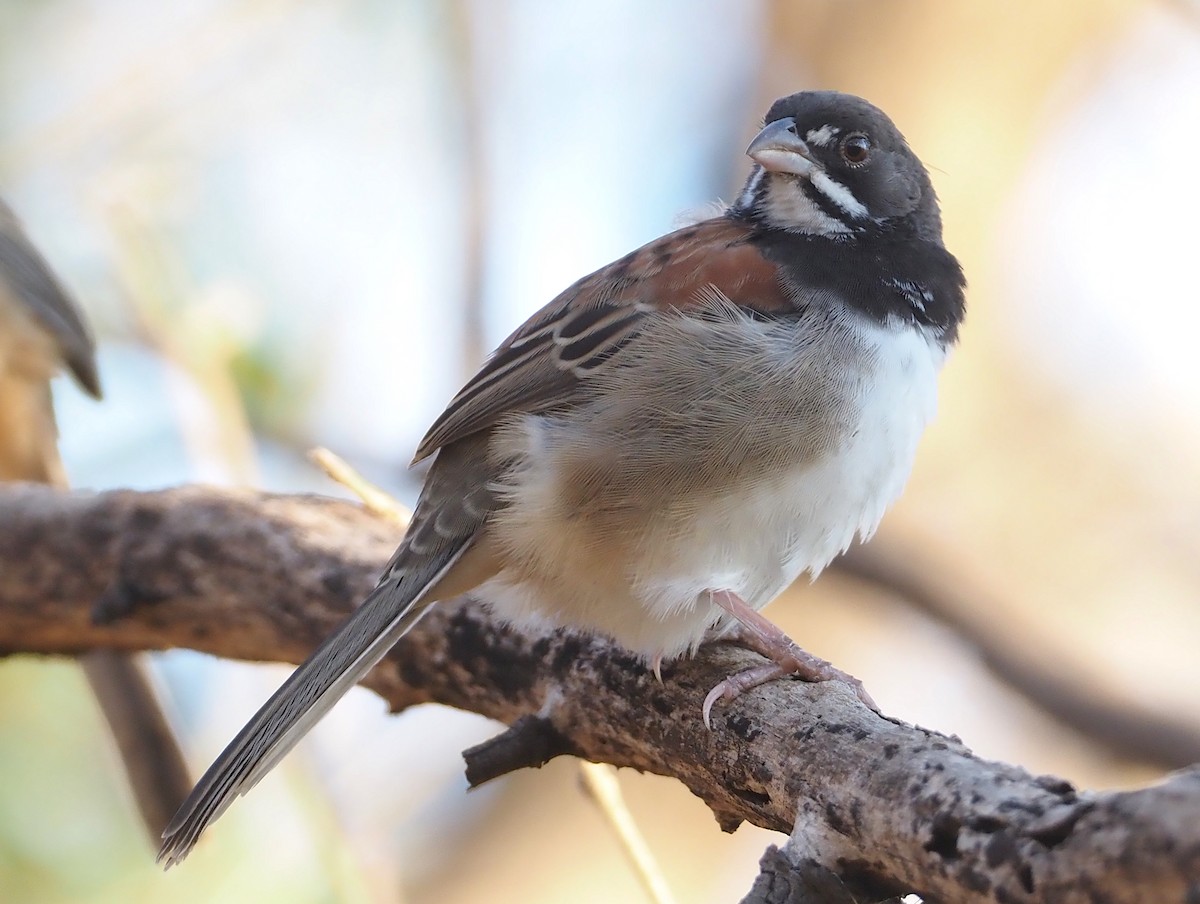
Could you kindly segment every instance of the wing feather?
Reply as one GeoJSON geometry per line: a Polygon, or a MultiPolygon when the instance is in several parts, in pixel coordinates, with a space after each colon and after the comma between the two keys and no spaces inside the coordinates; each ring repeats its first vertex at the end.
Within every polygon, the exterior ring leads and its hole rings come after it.
{"type": "Polygon", "coordinates": [[[575,283],[534,315],[505,340],[435,422],[419,445],[414,462],[424,459],[442,447],[494,425],[511,413],[547,411],[576,402],[587,389],[588,379],[610,364],[641,330],[648,314],[700,305],[715,292],[750,311],[770,315],[794,308],[775,265],[766,260],[752,243],[753,228],[734,217],[722,216],[672,232],[575,283]]]}

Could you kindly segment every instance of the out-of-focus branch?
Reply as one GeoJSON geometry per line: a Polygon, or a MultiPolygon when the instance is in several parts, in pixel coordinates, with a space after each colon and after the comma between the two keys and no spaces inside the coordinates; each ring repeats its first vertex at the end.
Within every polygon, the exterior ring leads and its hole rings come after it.
{"type": "MultiPolygon", "coordinates": [[[[477,604],[461,603],[442,606],[408,635],[365,682],[397,708],[434,700],[511,723],[536,713],[584,758],[674,776],[705,801],[727,830],[745,820],[791,834],[789,859],[816,862],[848,886],[879,897],[913,890],[927,898],[965,902],[1122,902],[1184,900],[1200,888],[1200,772],[1181,773],[1159,786],[1134,792],[1081,795],[1060,779],[1034,778],[1018,768],[977,760],[959,741],[887,720],[865,709],[846,687],[778,681],[717,710],[714,731],[705,730],[698,711],[707,688],[753,655],[721,645],[667,669],[662,685],[635,659],[603,642],[564,632],[524,635],[492,622],[477,604]]],[[[11,652],[74,654],[99,647],[133,650],[185,646],[233,658],[299,661],[365,593],[398,539],[398,529],[350,504],[327,499],[191,488],[145,493],[66,494],[30,485],[0,491],[0,647],[11,652]]]]}
{"type": "Polygon", "coordinates": [[[938,621],[978,651],[982,661],[998,678],[1061,723],[1097,741],[1115,754],[1168,769],[1177,769],[1200,761],[1200,726],[1158,714],[1132,701],[1121,701],[1106,697],[1094,683],[1086,683],[1063,665],[1071,659],[1065,651],[1054,650],[1052,643],[1033,632],[1018,632],[999,625],[985,613],[1006,611],[1004,607],[988,599],[987,592],[963,577],[952,575],[919,555],[907,553],[899,544],[878,538],[868,546],[854,548],[835,562],[833,570],[891,592],[938,621]]]}

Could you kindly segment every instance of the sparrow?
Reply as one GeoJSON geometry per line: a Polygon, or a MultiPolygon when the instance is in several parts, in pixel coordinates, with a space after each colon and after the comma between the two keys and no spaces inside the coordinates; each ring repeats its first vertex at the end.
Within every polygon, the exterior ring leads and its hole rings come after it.
{"type": "MultiPolygon", "coordinates": [[[[67,481],[57,447],[58,436],[49,381],[62,370],[67,370],[86,393],[98,400],[102,396],[93,339],[83,314],[25,232],[12,210],[0,199],[0,481],[21,480],[66,487],[67,481]]],[[[183,756],[150,682],[136,658],[111,650],[97,649],[81,657],[84,674],[113,736],[133,797],[150,838],[157,838],[192,786],[183,756]]]]}
{"type": "Polygon", "coordinates": [[[887,115],[860,97],[824,91],[799,93],[776,101],[746,152],[754,164],[738,199],[721,213],[661,237],[576,282],[510,334],[436,420],[416,450],[415,462],[433,458],[408,531],[369,598],[287,680],[211,766],[165,832],[159,860],[169,866],[185,857],[206,827],[261,778],[435,603],[469,591],[511,622],[546,621],[608,636],[652,665],[692,653],[708,635],[734,629],[772,659],[767,665],[728,677],[703,702],[705,720],[715,702],[787,673],[811,680],[854,679],[801,650],[758,612],[803,573],[815,575],[856,538],[870,536],[908,478],[919,437],[934,413],[937,375],[964,314],[964,277],[957,261],[944,247],[937,199],[925,168],[887,115]]]}

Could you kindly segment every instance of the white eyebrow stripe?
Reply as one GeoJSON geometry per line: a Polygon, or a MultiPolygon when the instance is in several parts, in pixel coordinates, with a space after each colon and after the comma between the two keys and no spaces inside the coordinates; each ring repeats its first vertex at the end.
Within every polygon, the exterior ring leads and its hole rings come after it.
{"type": "Polygon", "coordinates": [[[805,139],[808,143],[821,147],[826,147],[832,143],[841,130],[838,128],[828,124],[817,129],[811,130],[807,133],[805,139]]]}
{"type": "Polygon", "coordinates": [[[857,200],[846,186],[830,177],[824,170],[815,169],[810,176],[810,180],[813,186],[849,215],[857,219],[866,218],[868,210],[857,200]]]}
{"type": "Polygon", "coordinates": [[[775,185],[775,190],[766,193],[762,212],[768,222],[775,226],[789,231],[820,235],[849,232],[850,228],[840,220],[826,214],[810,196],[797,185],[786,182],[775,185]]]}

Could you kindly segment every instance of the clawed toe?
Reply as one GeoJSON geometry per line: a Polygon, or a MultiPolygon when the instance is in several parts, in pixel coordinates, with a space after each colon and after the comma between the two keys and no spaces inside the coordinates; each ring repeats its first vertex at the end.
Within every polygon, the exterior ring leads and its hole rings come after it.
{"type": "Polygon", "coordinates": [[[806,681],[817,682],[836,680],[848,685],[862,702],[874,712],[880,713],[879,707],[867,692],[861,680],[831,666],[817,675],[805,667],[796,668],[774,663],[750,668],[730,675],[713,687],[706,696],[702,706],[702,715],[705,726],[711,730],[711,710],[718,701],[732,701],[745,692],[775,680],[792,675],[796,675],[806,681]]]}
{"type": "Polygon", "coordinates": [[[876,713],[881,712],[860,680],[835,667],[830,663],[801,649],[780,629],[734,594],[727,591],[712,592],[713,601],[737,620],[739,630],[736,640],[770,660],[768,664],[751,668],[729,676],[713,688],[706,697],[701,711],[707,728],[711,728],[711,708],[720,700],[732,700],[746,691],[782,677],[794,675],[811,682],[838,680],[850,686],[861,701],[876,713]]]}
{"type": "Polygon", "coordinates": [[[707,694],[702,707],[702,716],[705,725],[710,731],[712,727],[710,717],[712,707],[720,700],[732,701],[746,691],[788,674],[778,665],[772,663],[766,665],[755,667],[730,675],[720,682],[707,694]]]}

